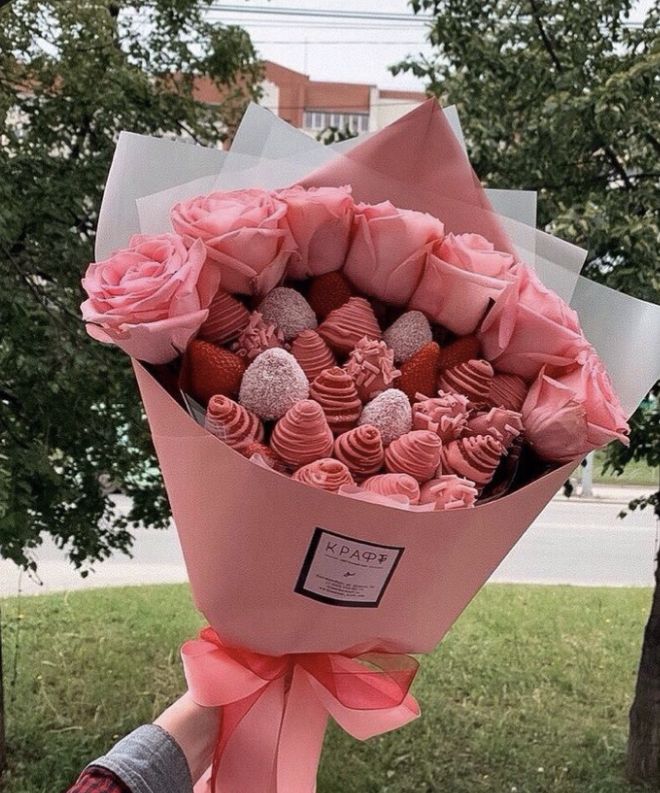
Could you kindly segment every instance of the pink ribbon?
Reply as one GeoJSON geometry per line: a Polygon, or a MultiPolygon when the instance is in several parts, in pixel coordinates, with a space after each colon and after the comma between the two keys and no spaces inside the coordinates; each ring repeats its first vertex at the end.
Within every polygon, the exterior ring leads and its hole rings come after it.
{"type": "Polygon", "coordinates": [[[210,777],[203,780],[201,787],[214,793],[315,793],[316,775],[324,734],[329,714],[349,735],[361,740],[398,728],[418,717],[420,711],[416,701],[408,692],[419,665],[411,656],[373,652],[354,656],[322,653],[289,655],[276,657],[224,646],[213,629],[205,628],[197,639],[186,642],[181,651],[186,679],[193,699],[202,706],[222,706],[221,723],[210,777]]]}

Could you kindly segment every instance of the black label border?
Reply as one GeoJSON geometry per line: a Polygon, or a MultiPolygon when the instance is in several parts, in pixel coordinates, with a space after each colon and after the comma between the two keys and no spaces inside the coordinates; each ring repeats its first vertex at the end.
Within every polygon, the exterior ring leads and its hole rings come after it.
{"type": "Polygon", "coordinates": [[[378,608],[385,592],[405,550],[405,546],[393,546],[371,542],[340,534],[317,526],[315,529],[296,584],[294,588],[294,592],[308,598],[328,605],[352,608],[378,608]],[[323,534],[332,536],[339,539],[379,548],[390,550],[397,552],[396,558],[382,586],[377,600],[373,602],[353,602],[334,598],[316,593],[305,588],[305,583],[323,534]]]}

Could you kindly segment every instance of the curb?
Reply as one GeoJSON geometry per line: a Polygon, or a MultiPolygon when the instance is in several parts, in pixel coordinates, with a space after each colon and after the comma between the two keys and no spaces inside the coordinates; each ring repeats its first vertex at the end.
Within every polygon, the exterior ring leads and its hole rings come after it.
{"type": "Polygon", "coordinates": [[[614,498],[603,496],[586,497],[574,496],[569,498],[562,496],[554,496],[552,501],[563,503],[590,504],[607,504],[623,506],[627,506],[634,497],[626,499],[614,498]]]}
{"type": "Polygon", "coordinates": [[[573,495],[569,497],[564,496],[560,491],[553,497],[552,501],[564,503],[607,504],[614,504],[626,506],[633,500],[643,497],[651,495],[657,491],[639,490],[631,487],[630,492],[625,492],[614,495],[596,495],[585,497],[578,495],[573,495]]]}

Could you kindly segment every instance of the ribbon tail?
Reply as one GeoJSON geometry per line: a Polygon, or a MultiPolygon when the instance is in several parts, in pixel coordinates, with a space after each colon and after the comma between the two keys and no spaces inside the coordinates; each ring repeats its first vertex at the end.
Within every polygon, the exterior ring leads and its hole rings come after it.
{"type": "Polygon", "coordinates": [[[358,740],[364,740],[399,728],[418,718],[421,712],[418,703],[412,695],[407,694],[401,704],[389,708],[361,709],[350,708],[341,704],[321,683],[309,674],[308,681],[322,706],[345,731],[358,740]]]}
{"type": "MultiPolygon", "coordinates": [[[[215,759],[213,776],[215,783],[214,789],[209,788],[209,793],[278,793],[274,783],[279,741],[285,704],[285,693],[284,678],[279,678],[268,685],[250,708],[242,716],[227,739],[222,750],[215,759]]],[[[225,707],[225,716],[229,721],[230,714],[226,713],[241,704],[236,704],[225,707]]]]}
{"type": "Polygon", "coordinates": [[[316,793],[316,778],[328,717],[327,710],[320,702],[310,684],[310,677],[300,666],[295,665],[289,691],[287,695],[278,749],[276,773],[276,793],[316,793]]]}

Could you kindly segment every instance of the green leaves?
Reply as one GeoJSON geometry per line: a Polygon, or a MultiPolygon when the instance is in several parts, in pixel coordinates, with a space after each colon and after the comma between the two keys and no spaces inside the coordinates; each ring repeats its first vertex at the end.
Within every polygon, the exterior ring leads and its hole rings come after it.
{"type": "MultiPolygon", "coordinates": [[[[458,105],[472,162],[479,177],[490,187],[538,190],[539,225],[590,250],[585,271],[590,277],[644,299],[660,303],[660,269],[657,258],[660,239],[660,106],[658,93],[660,6],[654,3],[641,26],[629,24],[630,0],[595,0],[586,4],[565,0],[419,0],[409,3],[414,11],[434,14],[428,40],[434,45],[434,59],[410,59],[393,67],[393,72],[408,71],[428,81],[428,89],[445,103],[458,105]]],[[[630,451],[613,446],[610,459],[617,470],[637,454],[652,460],[652,453],[644,435],[652,421],[660,427],[660,409],[657,398],[649,403],[640,432],[634,423],[630,451]]]]}
{"type": "Polygon", "coordinates": [[[130,526],[136,522],[162,527],[170,516],[129,362],[122,354],[88,339],[80,319],[81,277],[93,254],[94,231],[105,179],[120,129],[161,136],[185,134],[207,145],[217,145],[235,129],[247,101],[255,94],[261,68],[246,32],[208,21],[204,0],[107,0],[91,3],[86,0],[17,0],[0,12],[0,386],[0,555],[30,566],[30,549],[39,545],[41,532],[49,532],[77,567],[105,557],[113,550],[131,547],[130,526]],[[210,107],[196,100],[192,79],[170,80],[170,74],[209,76],[226,96],[220,107],[210,107]],[[133,497],[133,511],[127,520],[98,486],[103,473],[133,497]]]}

